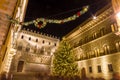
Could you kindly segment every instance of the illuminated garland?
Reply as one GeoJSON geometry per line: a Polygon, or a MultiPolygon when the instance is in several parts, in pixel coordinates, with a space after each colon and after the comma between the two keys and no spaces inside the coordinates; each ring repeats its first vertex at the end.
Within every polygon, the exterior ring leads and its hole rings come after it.
{"type": "Polygon", "coordinates": [[[35,20],[34,20],[27,22],[20,22],[16,20],[11,18],[12,17],[7,16],[12,23],[18,24],[24,26],[29,26],[30,24],[34,24],[34,25],[39,28],[43,28],[48,24],[46,23],[51,23],[62,24],[66,22],[68,22],[76,19],[80,17],[80,16],[88,11],[89,6],[84,6],[83,9],[72,16],[69,17],[61,20],[52,19],[38,18],[35,20]]]}

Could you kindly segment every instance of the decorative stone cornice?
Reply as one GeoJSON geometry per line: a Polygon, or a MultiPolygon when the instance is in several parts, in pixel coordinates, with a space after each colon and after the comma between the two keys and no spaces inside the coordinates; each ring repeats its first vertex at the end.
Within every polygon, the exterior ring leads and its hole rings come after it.
{"type": "Polygon", "coordinates": [[[108,18],[113,14],[113,10],[112,7],[109,7],[109,8],[103,11],[100,12],[102,13],[98,15],[96,19],[92,19],[90,18],[81,24],[67,35],[64,37],[68,40],[72,40],[76,37],[80,35],[86,31],[94,27],[102,22],[108,18]]]}

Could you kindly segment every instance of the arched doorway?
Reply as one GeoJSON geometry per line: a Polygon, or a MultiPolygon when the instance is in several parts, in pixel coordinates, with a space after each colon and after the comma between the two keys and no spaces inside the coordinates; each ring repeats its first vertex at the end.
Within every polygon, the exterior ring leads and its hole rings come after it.
{"type": "Polygon", "coordinates": [[[18,64],[17,68],[17,72],[22,72],[24,64],[24,61],[19,61],[18,64]]]}
{"type": "Polygon", "coordinates": [[[84,67],[81,69],[81,78],[86,78],[86,71],[84,67]]]}

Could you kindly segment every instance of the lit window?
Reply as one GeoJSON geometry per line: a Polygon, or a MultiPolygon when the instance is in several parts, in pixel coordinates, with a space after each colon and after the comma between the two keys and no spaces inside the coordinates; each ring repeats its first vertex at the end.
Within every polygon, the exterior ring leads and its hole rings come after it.
{"type": "Polygon", "coordinates": [[[116,47],[117,51],[120,51],[120,44],[119,40],[116,44],[116,47]]]}
{"type": "Polygon", "coordinates": [[[115,23],[111,25],[111,28],[112,32],[119,30],[118,29],[118,27],[116,23],[115,23]]]}
{"type": "Polygon", "coordinates": [[[94,36],[94,39],[98,38],[97,37],[97,33],[95,32],[93,36],[94,36]]]}
{"type": "Polygon", "coordinates": [[[106,54],[110,53],[109,48],[109,47],[110,46],[106,45],[102,48],[104,48],[104,54],[106,54]]]}
{"type": "Polygon", "coordinates": [[[96,58],[98,55],[99,57],[99,49],[95,48],[97,49],[94,50],[96,58]]]}

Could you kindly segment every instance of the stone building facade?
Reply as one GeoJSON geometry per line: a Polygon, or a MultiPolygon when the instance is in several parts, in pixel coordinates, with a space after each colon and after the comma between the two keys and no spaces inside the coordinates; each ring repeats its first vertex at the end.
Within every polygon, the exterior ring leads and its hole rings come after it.
{"type": "Polygon", "coordinates": [[[95,19],[90,18],[81,24],[76,28],[64,37],[74,48],[75,53],[76,51],[76,61],[78,64],[79,74],[78,74],[81,78],[84,77],[89,77],[100,78],[98,77],[104,78],[108,80],[112,78],[114,73],[120,73],[120,37],[119,35],[116,35],[118,31],[118,27],[116,21],[114,12],[112,7],[111,4],[109,4],[102,9],[97,12],[97,18],[95,19]]]}
{"type": "Polygon", "coordinates": [[[11,0],[13,1],[9,0],[0,0],[0,75],[3,72],[7,72],[8,74],[10,67],[12,58],[15,53],[15,49],[13,49],[13,45],[15,42],[15,37],[17,36],[17,32],[20,30],[21,26],[22,25],[12,24],[9,18],[8,17],[8,16],[11,17],[11,18],[21,22],[24,20],[26,9],[28,1],[29,0],[11,0]]]}
{"type": "Polygon", "coordinates": [[[29,30],[21,30],[18,34],[17,42],[16,47],[16,55],[14,55],[14,57],[12,61],[10,72],[15,73],[21,72],[26,73],[49,73],[51,72],[51,68],[52,58],[53,54],[57,48],[59,44],[59,40],[58,38],[43,34],[41,34],[41,33],[29,30]]]}
{"type": "Polygon", "coordinates": [[[3,62],[5,54],[6,48],[6,43],[7,35],[9,31],[10,26],[10,22],[7,17],[6,15],[13,16],[13,14],[17,1],[17,0],[10,1],[6,0],[0,0],[0,74],[1,72],[2,62],[3,62]]]}

